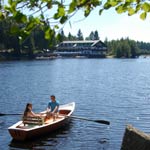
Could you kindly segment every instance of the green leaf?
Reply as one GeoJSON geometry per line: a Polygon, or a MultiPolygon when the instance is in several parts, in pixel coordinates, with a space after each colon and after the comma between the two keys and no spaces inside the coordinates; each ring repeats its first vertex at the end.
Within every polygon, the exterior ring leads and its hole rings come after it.
{"type": "Polygon", "coordinates": [[[124,9],[123,5],[121,5],[117,7],[116,8],[117,13],[121,14],[122,13],[126,11],[126,9],[124,9]]]}
{"type": "Polygon", "coordinates": [[[91,3],[94,7],[99,6],[103,3],[102,2],[98,0],[91,0],[91,3]]]}
{"type": "Polygon", "coordinates": [[[45,39],[50,39],[50,30],[52,29],[48,28],[45,32],[45,39]]]}
{"type": "Polygon", "coordinates": [[[100,9],[99,11],[99,15],[101,15],[103,11],[103,9],[100,9]]]}
{"type": "Polygon", "coordinates": [[[59,29],[59,26],[57,25],[54,26],[55,29],[59,29]]]}
{"type": "Polygon", "coordinates": [[[1,11],[0,13],[0,20],[3,20],[5,18],[3,13],[1,11]]]}
{"type": "Polygon", "coordinates": [[[30,3],[31,7],[35,7],[38,6],[38,0],[30,0],[30,3]]]}
{"type": "Polygon", "coordinates": [[[87,17],[90,13],[91,12],[90,9],[86,9],[84,12],[84,16],[87,17]]]}
{"type": "Polygon", "coordinates": [[[35,24],[33,20],[31,22],[30,20],[26,26],[26,30],[29,31],[30,31],[34,28],[35,24]]]}
{"type": "Polygon", "coordinates": [[[8,4],[12,5],[10,4],[12,4],[12,0],[8,0],[8,4]]]}
{"type": "Polygon", "coordinates": [[[10,12],[11,10],[11,8],[7,6],[4,6],[4,8],[5,10],[10,12]]]}
{"type": "Polygon", "coordinates": [[[39,18],[34,18],[35,25],[36,24],[41,24],[41,22],[39,18]]]}
{"type": "Polygon", "coordinates": [[[59,5],[58,11],[58,15],[62,17],[63,15],[64,17],[65,13],[64,7],[60,7],[59,5]]]}
{"type": "Polygon", "coordinates": [[[17,6],[17,2],[15,1],[11,1],[10,8],[11,12],[14,13],[17,11],[16,6],[17,6]]]}
{"type": "Polygon", "coordinates": [[[129,8],[128,9],[128,15],[130,16],[134,14],[135,14],[135,10],[131,7],[129,8]]]}
{"type": "Polygon", "coordinates": [[[41,13],[40,17],[43,21],[44,19],[44,15],[42,14],[41,13]]]}
{"type": "Polygon", "coordinates": [[[105,3],[104,5],[104,9],[108,9],[112,7],[111,6],[109,3],[105,3]]]}
{"type": "Polygon", "coordinates": [[[13,34],[19,33],[19,29],[18,26],[14,25],[12,26],[11,27],[10,33],[11,32],[13,34]]]}
{"type": "Polygon", "coordinates": [[[60,17],[61,16],[57,13],[55,13],[53,17],[55,19],[59,19],[60,17]]]}
{"type": "Polygon", "coordinates": [[[141,4],[138,4],[136,7],[135,12],[137,13],[141,8],[141,4]]]}
{"type": "Polygon", "coordinates": [[[85,10],[84,13],[85,18],[86,17],[90,14],[91,10],[91,7],[88,5],[87,5],[85,10]]]}
{"type": "Polygon", "coordinates": [[[61,25],[62,24],[65,23],[68,18],[67,16],[63,16],[60,20],[61,25]]]}
{"type": "Polygon", "coordinates": [[[145,3],[141,6],[142,8],[145,12],[149,12],[150,10],[150,4],[149,3],[145,3]]]}
{"type": "Polygon", "coordinates": [[[53,39],[53,38],[55,35],[54,29],[53,31],[50,27],[49,27],[45,29],[45,39],[50,40],[48,39],[53,39]]]}
{"type": "Polygon", "coordinates": [[[144,12],[140,14],[140,18],[143,20],[147,19],[146,18],[147,14],[148,13],[144,12]]]}
{"type": "Polygon", "coordinates": [[[110,1],[109,4],[113,7],[117,5],[119,3],[116,1],[110,1]]]}
{"type": "Polygon", "coordinates": [[[14,19],[19,23],[26,23],[27,19],[26,15],[23,14],[19,11],[18,10],[14,16],[14,19]]]}
{"type": "Polygon", "coordinates": [[[71,13],[75,11],[77,5],[76,1],[74,1],[70,4],[68,13],[71,13]]]}

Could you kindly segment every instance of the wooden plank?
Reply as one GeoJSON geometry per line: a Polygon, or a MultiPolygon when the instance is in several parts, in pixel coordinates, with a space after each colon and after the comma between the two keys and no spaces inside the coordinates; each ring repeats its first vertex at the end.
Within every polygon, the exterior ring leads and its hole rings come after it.
{"type": "Polygon", "coordinates": [[[38,117],[23,117],[23,123],[25,124],[29,124],[42,125],[44,124],[44,118],[38,117]]]}

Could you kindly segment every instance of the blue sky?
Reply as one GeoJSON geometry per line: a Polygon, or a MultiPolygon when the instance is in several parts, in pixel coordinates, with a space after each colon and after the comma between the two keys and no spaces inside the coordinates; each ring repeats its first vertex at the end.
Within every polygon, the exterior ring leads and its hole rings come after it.
{"type": "Polygon", "coordinates": [[[73,35],[77,35],[78,30],[81,29],[82,32],[84,37],[90,36],[89,35],[91,31],[93,31],[97,30],[99,34],[100,39],[103,41],[107,38],[109,40],[115,39],[114,40],[122,38],[122,37],[125,38],[129,37],[131,39],[137,41],[150,42],[150,20],[149,15],[145,21],[141,20],[138,14],[131,16],[126,15],[128,14],[117,14],[117,12],[113,9],[107,10],[103,12],[101,16],[100,17],[98,13],[99,9],[95,9],[86,19],[82,19],[84,18],[83,13],[84,12],[80,10],[76,15],[71,18],[70,23],[71,21],[71,27],[68,22],[63,29],[66,36],[69,32],[73,35]]]}
{"type": "MultiPolygon", "coordinates": [[[[91,32],[92,31],[98,31],[100,39],[103,41],[107,38],[109,40],[115,40],[123,38],[129,38],[136,41],[150,42],[150,15],[148,15],[146,20],[141,20],[138,14],[132,16],[128,16],[126,13],[122,14],[117,14],[117,12],[112,8],[108,10],[103,11],[102,15],[100,17],[99,12],[100,7],[98,7],[92,11],[90,15],[86,18],[84,18],[84,13],[82,9],[78,11],[79,12],[70,19],[70,23],[65,24],[65,25],[63,29],[66,36],[67,36],[69,32],[73,35],[77,35],[78,30],[80,29],[83,34],[84,38],[88,36],[91,32]]],[[[50,17],[51,16],[55,13],[57,9],[54,6],[54,9],[50,10],[46,15],[50,17]]],[[[65,0],[66,4],[71,0],[65,0]]]]}

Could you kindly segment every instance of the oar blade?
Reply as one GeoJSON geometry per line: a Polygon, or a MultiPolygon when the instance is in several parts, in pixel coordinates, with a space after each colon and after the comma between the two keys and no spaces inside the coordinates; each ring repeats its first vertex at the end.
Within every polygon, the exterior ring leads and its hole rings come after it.
{"type": "Polygon", "coordinates": [[[0,113],[0,116],[11,115],[23,115],[19,113],[15,114],[8,114],[0,113]]]}
{"type": "Polygon", "coordinates": [[[105,120],[95,120],[93,121],[99,123],[103,124],[110,125],[110,122],[105,120]]]}
{"type": "Polygon", "coordinates": [[[82,120],[90,121],[103,124],[110,125],[110,122],[105,120],[95,120],[82,117],[74,116],[67,116],[69,117],[82,120]]]}
{"type": "Polygon", "coordinates": [[[0,116],[4,116],[6,114],[0,113],[0,116]]]}

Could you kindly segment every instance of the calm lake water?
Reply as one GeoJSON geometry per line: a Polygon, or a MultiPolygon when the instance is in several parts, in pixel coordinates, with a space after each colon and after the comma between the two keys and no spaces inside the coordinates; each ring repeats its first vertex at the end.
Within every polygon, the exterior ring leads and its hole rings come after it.
{"type": "Polygon", "coordinates": [[[0,149],[7,150],[23,150],[27,149],[42,150],[119,150],[121,145],[122,140],[126,125],[131,124],[135,127],[147,133],[150,133],[149,124],[150,126],[150,59],[53,59],[55,60],[32,61],[18,61],[0,62],[0,113],[22,113],[27,102],[33,103],[33,110],[36,112],[46,109],[50,94],[55,94],[57,99],[62,104],[74,101],[76,102],[76,107],[74,115],[93,119],[101,119],[110,121],[111,125],[109,126],[97,123],[80,120],[72,119],[69,125],[58,131],[37,139],[30,142],[14,142],[8,132],[7,128],[21,119],[21,116],[0,116],[0,149]]]}

